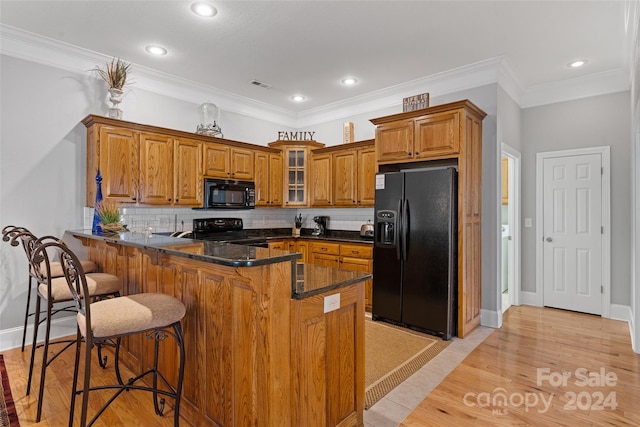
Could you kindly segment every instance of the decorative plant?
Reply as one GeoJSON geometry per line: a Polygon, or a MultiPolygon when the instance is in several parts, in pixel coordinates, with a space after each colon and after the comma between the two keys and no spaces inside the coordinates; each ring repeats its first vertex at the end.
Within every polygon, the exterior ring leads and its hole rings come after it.
{"type": "Polygon", "coordinates": [[[97,72],[100,77],[108,84],[111,89],[117,89],[121,90],[126,83],[128,71],[130,70],[132,64],[114,57],[110,63],[106,63],[104,68],[97,67],[91,70],[97,72]]]}
{"type": "Polygon", "coordinates": [[[120,213],[115,202],[111,200],[102,200],[96,204],[95,208],[99,218],[103,231],[119,232],[127,230],[125,226],[120,223],[120,213]]]}

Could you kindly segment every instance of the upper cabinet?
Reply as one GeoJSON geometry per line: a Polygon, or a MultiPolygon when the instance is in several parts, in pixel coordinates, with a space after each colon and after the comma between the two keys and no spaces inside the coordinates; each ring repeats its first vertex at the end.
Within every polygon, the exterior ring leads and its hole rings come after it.
{"type": "MultiPolygon", "coordinates": [[[[445,111],[422,115],[418,117],[406,117],[407,113],[398,115],[406,118],[380,123],[376,130],[377,162],[382,163],[395,163],[409,161],[426,160],[440,157],[445,158],[458,154],[460,150],[460,111],[445,111]]],[[[374,123],[380,119],[373,119],[374,123]]]]}
{"type": "Polygon", "coordinates": [[[324,144],[314,141],[283,141],[279,140],[268,144],[270,147],[282,150],[283,156],[283,207],[305,207],[309,206],[310,202],[309,190],[310,184],[309,172],[310,168],[309,164],[310,150],[324,147],[324,144]]]}
{"type": "Polygon", "coordinates": [[[376,164],[374,139],[333,146],[312,151],[311,161],[312,183],[313,181],[311,206],[316,207],[365,207],[374,205],[376,164]]]}
{"type": "Polygon", "coordinates": [[[243,180],[250,181],[254,179],[254,151],[247,148],[231,146],[223,143],[204,142],[204,175],[208,177],[226,178],[236,180],[243,180]]]}
{"type": "Polygon", "coordinates": [[[279,150],[265,151],[259,150],[255,152],[255,181],[256,207],[282,207],[282,197],[283,165],[282,154],[279,150]]]}
{"type": "Polygon", "coordinates": [[[112,200],[117,203],[134,203],[159,206],[202,206],[202,142],[186,138],[180,138],[175,135],[146,131],[116,120],[89,115],[83,122],[87,127],[87,173],[86,177],[87,205],[93,206],[96,195],[96,176],[99,170],[102,177],[102,191],[103,199],[112,200]]]}

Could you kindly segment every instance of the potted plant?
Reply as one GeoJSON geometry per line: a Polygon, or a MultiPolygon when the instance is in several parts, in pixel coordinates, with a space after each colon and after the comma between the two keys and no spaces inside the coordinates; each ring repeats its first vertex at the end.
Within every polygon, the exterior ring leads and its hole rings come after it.
{"type": "Polygon", "coordinates": [[[121,232],[128,231],[125,225],[120,222],[120,213],[115,202],[108,200],[103,200],[97,203],[95,208],[98,215],[103,233],[110,234],[116,234],[121,232]]]}
{"type": "Polygon", "coordinates": [[[119,58],[114,57],[110,63],[106,63],[104,68],[97,67],[91,70],[96,72],[109,86],[109,91],[110,95],[109,100],[113,103],[113,107],[109,109],[109,117],[113,118],[122,119],[122,110],[118,108],[118,104],[121,102],[123,93],[123,88],[127,81],[128,74],[131,68],[131,64],[119,58]]]}

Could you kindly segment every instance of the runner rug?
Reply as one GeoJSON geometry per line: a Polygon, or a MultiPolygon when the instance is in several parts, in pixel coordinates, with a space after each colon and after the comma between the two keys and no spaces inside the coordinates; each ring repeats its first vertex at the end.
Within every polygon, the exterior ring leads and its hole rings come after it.
{"type": "Polygon", "coordinates": [[[367,318],[365,322],[365,409],[369,408],[393,389],[417,371],[447,346],[449,342],[436,337],[377,321],[373,321],[367,318]]]}
{"type": "Polygon", "coordinates": [[[0,354],[0,374],[1,378],[0,385],[0,427],[19,427],[19,422],[11,392],[9,381],[4,362],[3,356],[0,354]]]}

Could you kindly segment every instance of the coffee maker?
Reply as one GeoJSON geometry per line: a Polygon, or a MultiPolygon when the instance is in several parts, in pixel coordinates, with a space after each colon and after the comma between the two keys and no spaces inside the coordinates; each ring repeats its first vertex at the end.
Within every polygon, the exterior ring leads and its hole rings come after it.
{"type": "Polygon", "coordinates": [[[328,228],[329,218],[328,216],[315,216],[313,219],[315,223],[314,230],[312,233],[313,236],[325,236],[327,233],[328,228]]]}

